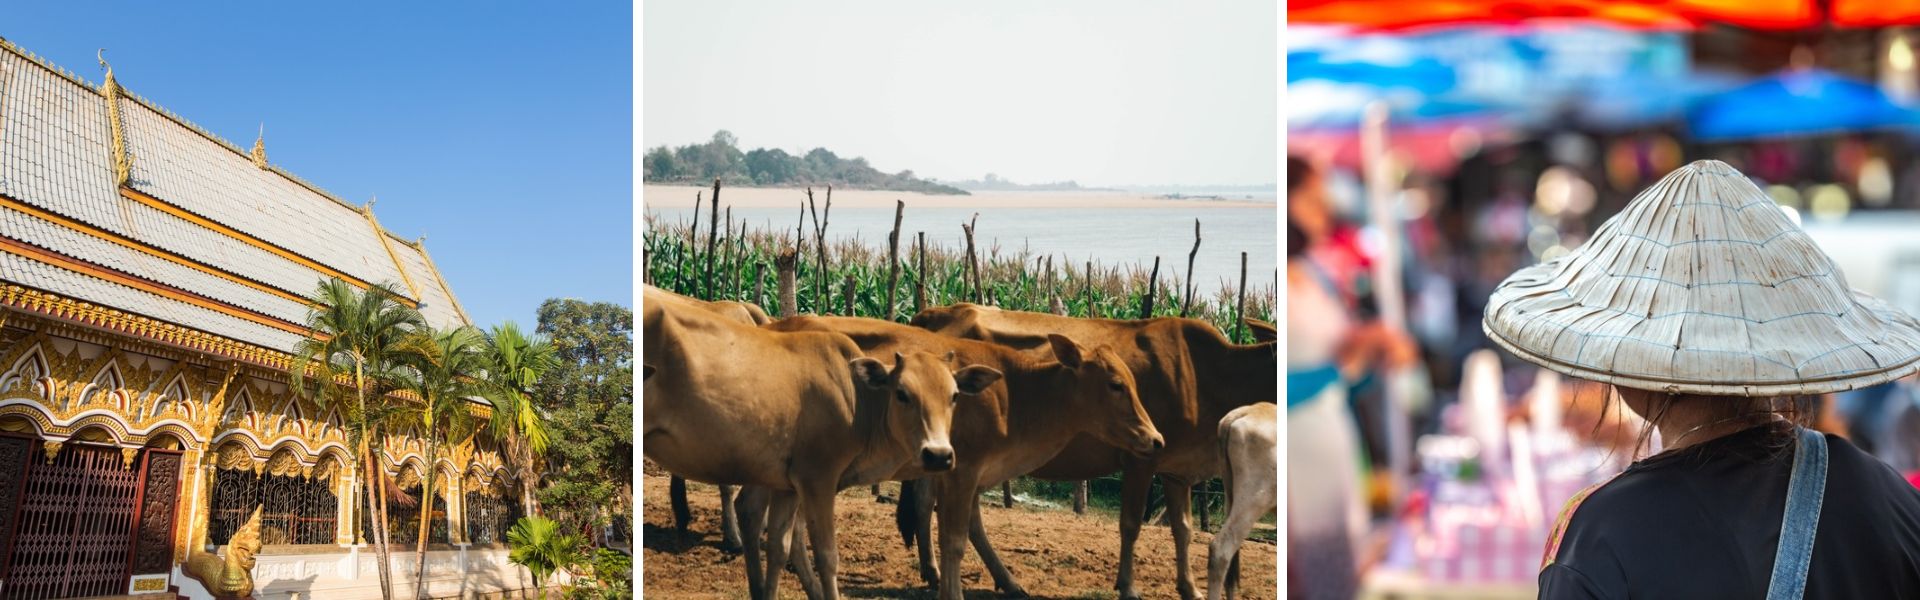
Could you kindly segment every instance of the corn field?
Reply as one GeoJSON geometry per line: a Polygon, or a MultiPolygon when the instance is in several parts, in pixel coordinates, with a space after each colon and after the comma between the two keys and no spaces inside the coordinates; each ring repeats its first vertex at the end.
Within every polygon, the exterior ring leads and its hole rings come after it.
{"type": "MultiPolygon", "coordinates": [[[[1252,343],[1251,333],[1236,324],[1235,300],[1241,292],[1237,287],[1195,290],[1190,305],[1171,258],[1157,270],[1143,265],[1076,264],[1023,250],[1008,253],[997,245],[976,249],[971,260],[965,247],[919,246],[921,237],[900,231],[897,284],[889,306],[890,254],[859,239],[832,239],[820,224],[799,220],[794,228],[778,231],[738,229],[722,218],[715,228],[711,212],[702,217],[696,208],[696,217],[710,222],[669,222],[648,214],[643,238],[645,282],[698,299],[749,301],[778,316],[776,259],[785,252],[796,260],[796,313],[861,316],[906,321],[922,308],[972,301],[1011,310],[1053,312],[1056,298],[1066,315],[1080,317],[1134,318],[1182,315],[1209,321],[1239,343],[1252,343]],[[1151,287],[1153,302],[1150,314],[1142,311],[1151,287]],[[827,239],[823,270],[819,243],[827,239]],[[979,264],[976,284],[970,264],[979,264]]],[[[1246,316],[1272,323],[1275,300],[1275,273],[1252,273],[1246,288],[1246,316]]]]}

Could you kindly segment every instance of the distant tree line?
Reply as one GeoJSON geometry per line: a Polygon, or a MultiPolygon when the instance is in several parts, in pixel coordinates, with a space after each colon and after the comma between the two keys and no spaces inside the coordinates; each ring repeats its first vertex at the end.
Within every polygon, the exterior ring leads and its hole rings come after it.
{"type": "Polygon", "coordinates": [[[1020,184],[991,173],[987,173],[983,179],[975,180],[949,181],[950,184],[964,190],[973,191],[1112,191],[1105,188],[1089,188],[1083,187],[1073,180],[1032,184],[1020,184]]]}
{"type": "Polygon", "coordinates": [[[760,186],[832,185],[836,187],[961,195],[969,193],[961,189],[916,177],[910,169],[889,175],[871,167],[865,158],[844,159],[823,148],[816,148],[798,157],[780,149],[761,148],[743,152],[736,146],[737,138],[727,130],[717,131],[709,142],[670,148],[664,145],[647,150],[643,162],[643,181],[653,183],[708,183],[717,178],[727,185],[760,186]]]}

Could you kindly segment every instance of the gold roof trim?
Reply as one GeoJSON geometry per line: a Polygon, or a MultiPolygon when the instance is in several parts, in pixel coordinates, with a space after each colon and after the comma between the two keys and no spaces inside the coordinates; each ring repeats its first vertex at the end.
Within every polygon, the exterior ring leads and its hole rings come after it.
{"type": "Polygon", "coordinates": [[[374,214],[373,205],[377,201],[377,197],[371,199],[359,210],[366,218],[390,259],[401,276],[403,282],[415,298],[422,298],[419,289],[408,273],[392,247],[388,234],[380,224],[374,214]]]}

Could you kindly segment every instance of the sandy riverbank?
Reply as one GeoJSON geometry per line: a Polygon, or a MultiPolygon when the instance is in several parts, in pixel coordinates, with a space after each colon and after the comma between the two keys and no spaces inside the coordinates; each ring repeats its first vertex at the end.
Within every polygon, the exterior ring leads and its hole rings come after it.
{"type": "MultiPolygon", "coordinates": [[[[971,195],[931,195],[909,192],[836,189],[833,194],[834,206],[839,207],[891,208],[896,200],[904,200],[909,207],[936,208],[1227,208],[1274,207],[1276,203],[1269,201],[1223,200],[1174,200],[1133,192],[1107,191],[1041,192],[1023,191],[999,192],[976,192],[971,195]]],[[[768,208],[798,207],[806,201],[804,189],[723,187],[721,197],[724,204],[737,207],[768,208]]],[[[673,185],[646,185],[643,189],[643,205],[649,208],[692,208],[697,191],[703,197],[710,196],[710,188],[673,185]]],[[[825,201],[825,188],[814,189],[816,201],[825,201]]]]}

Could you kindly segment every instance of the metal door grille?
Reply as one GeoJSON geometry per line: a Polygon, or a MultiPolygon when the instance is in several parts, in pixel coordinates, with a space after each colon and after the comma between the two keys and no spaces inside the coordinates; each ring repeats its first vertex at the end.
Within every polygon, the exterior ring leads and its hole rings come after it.
{"type": "Polygon", "coordinates": [[[127,467],[120,449],[68,443],[51,463],[36,458],[29,470],[18,517],[18,531],[13,541],[4,588],[0,588],[0,597],[8,600],[77,597],[123,594],[126,590],[137,494],[140,486],[138,471],[127,467]]]}

